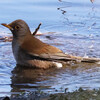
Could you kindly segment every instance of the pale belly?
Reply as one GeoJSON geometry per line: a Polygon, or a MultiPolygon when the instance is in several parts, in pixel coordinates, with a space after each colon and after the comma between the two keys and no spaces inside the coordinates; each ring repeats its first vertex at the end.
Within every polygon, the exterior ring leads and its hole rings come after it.
{"type": "Polygon", "coordinates": [[[18,57],[19,53],[18,55],[19,48],[19,46],[17,42],[17,41],[12,41],[12,49],[14,57],[17,63],[18,61],[18,57]]]}

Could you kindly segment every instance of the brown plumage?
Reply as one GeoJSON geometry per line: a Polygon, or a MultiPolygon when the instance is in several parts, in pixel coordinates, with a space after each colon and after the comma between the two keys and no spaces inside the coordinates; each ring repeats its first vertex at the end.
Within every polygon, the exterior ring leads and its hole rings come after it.
{"type": "Polygon", "coordinates": [[[37,54],[50,53],[59,53],[63,52],[59,49],[53,46],[46,44],[42,42],[38,39],[32,36],[32,35],[28,35],[30,36],[27,36],[22,44],[22,46],[21,47],[27,51],[33,53],[37,54]],[[31,49],[28,49],[29,48],[31,49]],[[34,50],[34,48],[35,48],[35,49],[34,50]]]}
{"type": "Polygon", "coordinates": [[[91,61],[99,61],[100,59],[94,59],[96,58],[91,59],[87,58],[77,57],[66,54],[65,54],[59,49],[53,46],[49,45],[45,43],[44,43],[38,39],[36,38],[32,35],[28,26],[23,20],[16,20],[11,23],[9,24],[1,24],[4,26],[10,29],[13,35],[12,48],[15,59],[18,65],[19,64],[23,66],[26,66],[40,68],[47,68],[56,66],[57,67],[62,67],[63,62],[71,61],[75,61],[79,60],[84,62],[91,61]]]}

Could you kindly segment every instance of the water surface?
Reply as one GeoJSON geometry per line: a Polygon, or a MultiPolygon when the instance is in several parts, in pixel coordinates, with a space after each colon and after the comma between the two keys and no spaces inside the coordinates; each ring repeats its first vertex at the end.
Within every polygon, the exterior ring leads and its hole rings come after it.
{"type": "MultiPolygon", "coordinates": [[[[26,21],[30,27],[31,31],[33,32],[40,22],[42,22],[42,26],[41,27],[40,32],[45,33],[53,33],[51,34],[45,34],[41,36],[36,37],[47,43],[55,46],[59,48],[65,52],[73,55],[82,56],[96,57],[100,57],[100,33],[99,35],[100,29],[100,0],[96,0],[93,4],[88,0],[81,1],[81,0],[48,0],[37,0],[16,0],[18,1],[13,0],[9,0],[3,1],[5,0],[1,1],[0,2],[0,23],[9,23],[17,19],[22,19],[26,21]]],[[[0,96],[2,96],[14,94],[19,94],[22,92],[27,91],[25,92],[31,91],[42,90],[46,92],[51,93],[64,92],[65,89],[68,89],[68,91],[73,91],[81,87],[86,88],[84,89],[100,88],[100,65],[94,64],[83,63],[77,64],[66,65],[66,67],[61,69],[51,69],[45,70],[21,68],[17,66],[15,61],[13,57],[11,46],[11,42],[4,42],[0,41],[0,96]]],[[[0,26],[0,37],[5,37],[3,36],[11,35],[9,30],[2,26],[0,26]]]]}

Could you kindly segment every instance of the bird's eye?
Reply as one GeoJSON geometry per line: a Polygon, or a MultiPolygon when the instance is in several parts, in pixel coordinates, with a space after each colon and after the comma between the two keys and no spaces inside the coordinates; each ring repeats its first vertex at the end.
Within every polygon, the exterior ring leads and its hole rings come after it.
{"type": "Polygon", "coordinates": [[[19,28],[18,24],[16,27],[15,25],[15,29],[18,30],[19,28]]]}

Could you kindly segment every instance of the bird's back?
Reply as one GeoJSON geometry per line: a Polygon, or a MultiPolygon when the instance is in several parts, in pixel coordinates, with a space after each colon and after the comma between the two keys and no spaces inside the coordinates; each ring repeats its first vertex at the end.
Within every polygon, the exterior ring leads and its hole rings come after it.
{"type": "Polygon", "coordinates": [[[21,48],[27,51],[28,52],[36,54],[42,54],[47,53],[45,54],[52,53],[56,53],[63,52],[61,50],[53,46],[49,45],[45,43],[44,43],[38,39],[34,37],[31,35],[28,37],[30,38],[26,37],[26,38],[22,45],[21,44],[21,48]]]}

